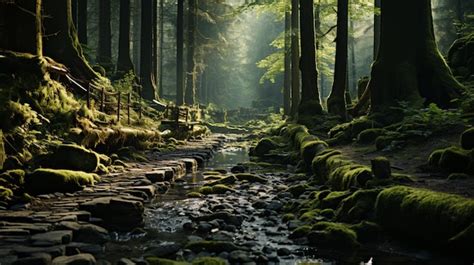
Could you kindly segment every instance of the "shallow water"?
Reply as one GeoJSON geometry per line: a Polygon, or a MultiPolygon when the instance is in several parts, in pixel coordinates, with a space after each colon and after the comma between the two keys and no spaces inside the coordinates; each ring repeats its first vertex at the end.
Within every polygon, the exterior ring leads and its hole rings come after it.
{"type": "MultiPolygon", "coordinates": [[[[191,221],[188,216],[202,214],[210,202],[219,202],[224,203],[229,199],[241,206],[251,208],[249,200],[249,194],[244,192],[241,196],[239,192],[230,196],[210,196],[198,199],[188,199],[186,194],[205,183],[201,172],[218,168],[230,171],[231,167],[239,163],[249,162],[248,151],[244,148],[232,146],[219,150],[211,161],[209,161],[204,169],[193,175],[188,175],[173,185],[169,191],[152,202],[145,211],[145,219],[146,223],[143,231],[132,234],[115,234],[115,240],[107,245],[104,258],[111,261],[124,256],[137,258],[143,256],[148,248],[159,245],[177,244],[186,244],[190,233],[183,230],[183,224],[191,221]]],[[[405,248],[396,247],[392,244],[376,246],[360,250],[356,253],[349,253],[329,251],[322,251],[302,245],[297,245],[287,239],[288,231],[284,229],[279,217],[272,219],[277,225],[269,227],[267,223],[268,217],[262,217],[249,213],[252,218],[243,222],[242,226],[232,237],[233,242],[250,242],[258,246],[268,246],[275,249],[283,247],[288,248],[294,254],[289,257],[280,259],[279,264],[319,264],[323,265],[346,264],[463,264],[441,255],[436,257],[431,253],[418,250],[409,251],[405,248]]],[[[277,172],[265,174],[271,183],[278,183],[282,175],[277,172]]],[[[261,192],[259,184],[246,187],[260,196],[261,192]]]]}

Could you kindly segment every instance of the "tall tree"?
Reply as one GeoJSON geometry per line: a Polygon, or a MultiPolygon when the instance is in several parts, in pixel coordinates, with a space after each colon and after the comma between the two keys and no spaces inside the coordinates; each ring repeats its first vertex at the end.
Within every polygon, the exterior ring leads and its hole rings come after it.
{"type": "Polygon", "coordinates": [[[36,0],[35,13],[35,25],[36,33],[35,31],[36,40],[35,45],[36,43],[36,55],[41,56],[43,56],[43,50],[42,39],[43,35],[42,30],[42,0],[36,0]]]}
{"type": "Polygon", "coordinates": [[[159,88],[159,94],[162,98],[164,94],[163,81],[163,64],[164,60],[163,58],[164,52],[163,54],[164,38],[164,0],[160,0],[159,5],[159,35],[159,47],[158,52],[159,50],[158,57],[159,62],[158,67],[159,88]]]}
{"type": "Polygon", "coordinates": [[[43,39],[43,50],[45,55],[50,57],[55,60],[68,66],[68,68],[74,77],[78,78],[81,83],[87,84],[96,78],[100,78],[100,76],[90,67],[83,54],[72,19],[71,4],[71,0],[63,0],[59,1],[43,1],[43,23],[45,31],[43,39]]]}
{"type": "Polygon", "coordinates": [[[177,72],[176,76],[177,80],[176,103],[178,105],[183,105],[184,101],[184,70],[183,59],[184,25],[184,0],[178,0],[177,9],[177,36],[176,38],[177,54],[176,58],[177,62],[177,72]]]}
{"type": "Polygon", "coordinates": [[[372,67],[371,78],[365,93],[353,111],[357,113],[365,103],[362,99],[370,96],[371,104],[371,112],[389,111],[391,106],[397,106],[400,101],[404,101],[414,106],[419,106],[423,103],[435,103],[442,107],[449,107],[453,98],[459,97],[464,87],[454,78],[444,59],[438,50],[434,34],[430,0],[386,0],[382,1],[381,36],[379,52],[377,58],[372,67]]]}
{"type": "MultiPolygon", "coordinates": [[[[153,19],[152,26],[152,40],[153,38],[152,45],[152,72],[153,80],[155,88],[155,90],[157,85],[158,71],[158,1],[156,0],[152,0],[152,17],[153,15],[152,21],[153,19]]],[[[159,91],[155,91],[155,93],[157,92],[159,91]]]]}
{"type": "Polygon", "coordinates": [[[143,0],[133,0],[132,27],[133,25],[132,34],[132,42],[133,46],[132,51],[132,57],[133,63],[135,67],[135,71],[137,75],[141,72],[140,57],[141,35],[141,1],[143,0]]]}
{"type": "Polygon", "coordinates": [[[322,110],[319,99],[319,94],[317,82],[316,54],[314,24],[313,5],[313,1],[304,0],[300,0],[300,21],[301,43],[301,54],[302,54],[300,63],[302,83],[301,101],[298,112],[300,115],[307,114],[319,114],[322,110]]]}
{"type": "Polygon", "coordinates": [[[117,63],[116,76],[117,78],[121,78],[126,74],[134,71],[134,67],[131,59],[130,52],[130,23],[131,17],[130,0],[120,0],[120,11],[119,34],[119,47],[117,63]]]}
{"type": "Polygon", "coordinates": [[[196,86],[196,82],[195,55],[195,40],[196,18],[197,7],[196,0],[188,0],[188,11],[187,48],[187,73],[186,82],[185,103],[188,105],[194,105],[195,101],[196,86]]]}
{"type": "Polygon", "coordinates": [[[300,98],[300,84],[299,61],[299,7],[299,0],[291,0],[291,99],[292,97],[291,106],[291,115],[293,118],[297,115],[300,98]]]}
{"type": "Polygon", "coordinates": [[[290,8],[286,0],[285,2],[285,30],[284,35],[285,33],[284,54],[284,80],[283,95],[283,99],[284,115],[288,116],[291,112],[291,17],[290,8]]]}
{"type": "Polygon", "coordinates": [[[348,0],[338,0],[337,21],[336,53],[334,81],[332,90],[327,102],[328,108],[328,112],[340,116],[344,121],[346,118],[346,104],[345,95],[347,90],[347,86],[348,44],[348,0]]]}
{"type": "Polygon", "coordinates": [[[88,37],[87,33],[88,29],[87,25],[88,15],[87,7],[88,5],[88,0],[78,0],[78,18],[77,27],[79,42],[82,44],[87,45],[88,43],[88,37]]]}
{"type": "Polygon", "coordinates": [[[111,0],[99,0],[99,35],[98,39],[97,62],[107,71],[105,72],[109,73],[113,70],[112,55],[112,46],[111,23],[111,0]]]}
{"type": "Polygon", "coordinates": [[[153,47],[153,34],[152,29],[153,25],[153,9],[152,11],[153,4],[151,0],[141,0],[141,36],[140,59],[141,69],[140,73],[142,88],[142,94],[145,99],[152,100],[156,98],[156,89],[154,81],[153,72],[152,51],[153,47]]]}
{"type": "Polygon", "coordinates": [[[376,59],[378,52],[380,44],[381,23],[381,17],[379,13],[378,12],[381,11],[381,1],[383,0],[375,0],[375,7],[377,11],[377,12],[374,12],[374,56],[374,60],[376,59]]]}
{"type": "MultiPolygon", "coordinates": [[[[351,73],[352,84],[350,93],[353,95],[357,95],[357,82],[358,84],[357,75],[356,52],[356,41],[354,29],[354,23],[352,19],[350,21],[350,30],[351,34],[350,45],[351,68],[352,68],[351,73]]],[[[352,99],[348,98],[350,99],[345,99],[350,101],[352,99]]]]}

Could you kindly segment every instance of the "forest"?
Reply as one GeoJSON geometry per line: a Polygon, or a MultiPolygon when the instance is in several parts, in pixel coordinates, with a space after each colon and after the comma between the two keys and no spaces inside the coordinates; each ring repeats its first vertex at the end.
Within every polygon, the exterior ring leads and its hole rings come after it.
{"type": "Polygon", "coordinates": [[[318,265],[355,264],[474,264],[474,0],[0,0],[0,264],[29,265],[187,265],[272,264],[318,265]]]}

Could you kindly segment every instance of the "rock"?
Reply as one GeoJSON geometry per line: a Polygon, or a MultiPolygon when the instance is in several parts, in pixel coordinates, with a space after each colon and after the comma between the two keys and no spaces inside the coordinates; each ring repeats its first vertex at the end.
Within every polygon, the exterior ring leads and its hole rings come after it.
{"type": "Polygon", "coordinates": [[[242,173],[246,172],[247,168],[245,166],[241,165],[235,165],[237,166],[233,166],[231,169],[231,172],[235,174],[236,173],[242,173]]]}
{"type": "Polygon", "coordinates": [[[200,222],[200,223],[197,228],[197,232],[202,233],[209,233],[212,229],[212,225],[206,222],[200,222]]]}
{"type": "Polygon", "coordinates": [[[168,258],[173,258],[177,252],[181,249],[182,246],[178,244],[173,243],[171,244],[165,244],[150,248],[146,250],[145,257],[149,257],[168,258]]]}
{"type": "Polygon", "coordinates": [[[156,171],[148,172],[145,175],[145,177],[153,183],[165,181],[165,171],[163,170],[154,170],[156,171]]]}
{"type": "Polygon", "coordinates": [[[237,173],[235,177],[240,181],[256,182],[261,183],[266,183],[268,180],[265,178],[254,174],[246,173],[239,173],[238,175],[237,173]]]}
{"type": "Polygon", "coordinates": [[[91,212],[92,216],[100,218],[104,221],[103,226],[114,230],[125,231],[131,231],[136,227],[143,226],[143,219],[144,207],[142,202],[110,197],[103,197],[91,200],[80,205],[80,209],[91,212]]]}
{"type": "Polygon", "coordinates": [[[8,156],[3,165],[3,169],[6,170],[10,170],[19,169],[23,167],[23,165],[21,161],[15,156],[8,156]]]}
{"type": "Polygon", "coordinates": [[[307,235],[310,245],[327,248],[348,249],[352,249],[356,248],[360,245],[357,241],[357,236],[355,232],[345,224],[328,222],[320,222],[313,226],[312,231],[307,235]]]}
{"type": "Polygon", "coordinates": [[[230,225],[234,225],[238,227],[240,227],[241,226],[244,219],[243,216],[239,215],[235,215],[225,211],[220,211],[209,215],[205,215],[197,217],[190,217],[196,221],[204,221],[208,222],[212,220],[219,219],[223,220],[226,224],[230,225]]]}
{"type": "Polygon", "coordinates": [[[372,129],[368,129],[361,131],[357,137],[357,142],[361,144],[370,144],[374,143],[377,138],[378,137],[383,135],[387,132],[386,131],[385,129],[377,128],[370,128],[372,129]]]}
{"type": "Polygon", "coordinates": [[[291,252],[288,248],[279,248],[277,251],[277,255],[280,256],[288,256],[292,253],[291,252]]]}
{"type": "Polygon", "coordinates": [[[462,133],[461,138],[461,147],[466,150],[470,150],[474,149],[474,128],[470,128],[462,133]]]}
{"type": "Polygon", "coordinates": [[[78,227],[80,228],[75,231],[74,232],[74,241],[78,242],[91,243],[102,244],[107,242],[110,238],[107,230],[99,226],[91,224],[85,224],[78,227]]]}
{"type": "Polygon", "coordinates": [[[32,240],[34,246],[51,246],[56,245],[67,244],[71,242],[73,233],[69,230],[60,230],[58,231],[54,231],[38,234],[31,236],[31,240],[32,240]]]}
{"type": "Polygon", "coordinates": [[[85,187],[82,186],[94,185],[95,181],[99,178],[97,175],[78,171],[65,170],[47,169],[39,168],[25,178],[25,186],[26,190],[33,194],[42,194],[58,192],[73,192],[81,190],[85,187]]]}
{"type": "Polygon", "coordinates": [[[467,151],[461,149],[457,147],[451,147],[446,149],[445,149],[440,158],[439,163],[439,167],[446,170],[451,173],[467,173],[465,172],[468,168],[471,160],[470,156],[467,151]]]}
{"type": "Polygon", "coordinates": [[[234,243],[225,241],[194,241],[196,242],[191,242],[186,245],[185,248],[188,249],[192,250],[194,253],[198,253],[202,251],[207,251],[212,253],[231,252],[239,249],[234,243]]]}
{"type": "Polygon", "coordinates": [[[251,262],[252,260],[248,252],[240,250],[237,250],[230,252],[229,259],[232,262],[238,263],[242,263],[251,262]]]}
{"type": "Polygon", "coordinates": [[[68,256],[61,256],[56,258],[52,260],[52,265],[95,265],[96,261],[94,257],[90,254],[76,254],[78,255],[68,256]]]}
{"type": "Polygon", "coordinates": [[[21,258],[15,261],[12,265],[50,265],[52,261],[52,256],[46,253],[35,253],[37,254],[33,254],[33,256],[29,257],[21,258]]]}
{"type": "Polygon", "coordinates": [[[283,204],[279,201],[278,200],[274,200],[270,202],[266,207],[267,210],[279,211],[280,210],[283,208],[283,204]]]}
{"type": "Polygon", "coordinates": [[[72,242],[66,246],[66,252],[68,255],[75,254],[84,253],[88,253],[96,255],[101,254],[104,252],[104,246],[97,244],[93,244],[78,242],[72,242]]]}
{"type": "Polygon", "coordinates": [[[263,156],[267,154],[269,154],[270,151],[275,149],[278,148],[278,144],[273,140],[269,138],[265,138],[261,140],[260,140],[256,146],[254,150],[254,154],[257,156],[263,156]]]}
{"type": "Polygon", "coordinates": [[[372,172],[376,178],[381,179],[387,179],[391,177],[391,169],[390,162],[387,158],[383,157],[378,157],[371,160],[371,166],[372,172]]]}
{"type": "Polygon", "coordinates": [[[47,155],[42,163],[41,163],[43,167],[46,167],[58,169],[65,169],[81,171],[88,172],[95,172],[99,166],[100,158],[98,154],[81,146],[73,144],[62,144],[56,148],[53,152],[47,155]]]}
{"type": "Polygon", "coordinates": [[[124,258],[120,259],[119,261],[117,261],[116,265],[135,265],[136,263],[126,258],[124,258]]]}
{"type": "Polygon", "coordinates": [[[19,256],[31,256],[38,253],[46,253],[52,256],[53,258],[59,256],[65,255],[65,246],[61,245],[62,246],[44,247],[37,247],[19,246],[14,248],[13,252],[19,256]]]}

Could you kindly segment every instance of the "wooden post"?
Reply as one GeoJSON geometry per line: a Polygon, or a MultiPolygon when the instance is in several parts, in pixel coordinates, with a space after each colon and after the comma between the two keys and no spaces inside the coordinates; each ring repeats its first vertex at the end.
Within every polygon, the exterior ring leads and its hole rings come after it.
{"type": "Polygon", "coordinates": [[[131,97],[132,93],[130,92],[128,93],[127,104],[127,111],[128,125],[130,125],[131,124],[130,117],[131,100],[131,97]]]}
{"type": "Polygon", "coordinates": [[[89,84],[87,88],[87,108],[90,109],[91,107],[91,85],[89,84]]]}
{"type": "Polygon", "coordinates": [[[101,104],[100,109],[103,113],[105,110],[105,91],[104,87],[102,87],[101,92],[101,104]]]}
{"type": "Polygon", "coordinates": [[[118,92],[117,105],[117,122],[121,121],[120,120],[120,116],[121,100],[121,92],[118,92]]]}

